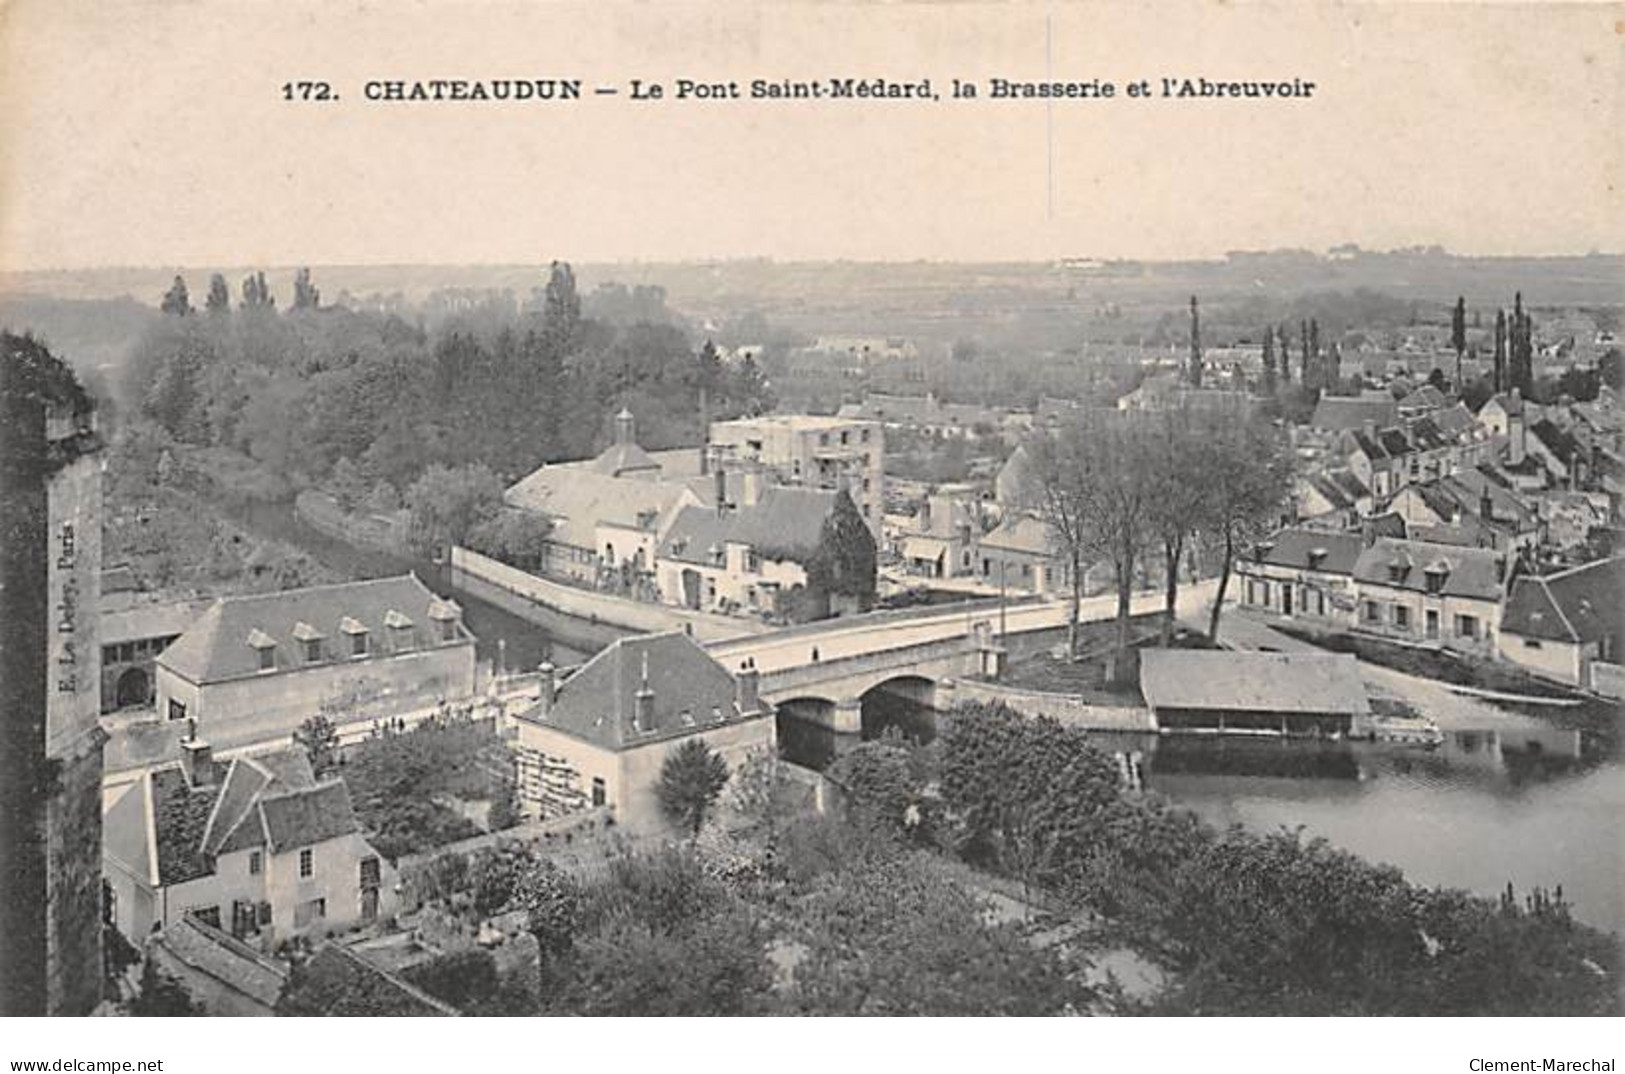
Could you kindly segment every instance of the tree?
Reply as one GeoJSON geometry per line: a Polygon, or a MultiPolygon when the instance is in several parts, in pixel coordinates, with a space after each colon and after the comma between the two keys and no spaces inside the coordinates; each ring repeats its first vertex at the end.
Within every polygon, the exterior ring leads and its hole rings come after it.
{"type": "Polygon", "coordinates": [[[1188,378],[1192,387],[1200,388],[1202,384],[1203,364],[1198,305],[1197,297],[1193,294],[1190,298],[1190,320],[1188,378]]]}
{"type": "Polygon", "coordinates": [[[877,560],[875,540],[847,490],[842,488],[837,491],[831,511],[823,521],[816,550],[807,568],[809,588],[815,592],[818,602],[842,605],[864,611],[873,606],[877,585],[877,560]]]}
{"type": "Polygon", "coordinates": [[[726,761],[701,738],[691,737],[667,755],[662,767],[657,793],[662,810],[672,821],[697,836],[718,796],[728,781],[729,771],[726,761]]]}
{"type": "Polygon", "coordinates": [[[367,481],[359,466],[346,456],[340,459],[334,468],[328,480],[327,485],[338,504],[344,511],[352,511],[362,504],[368,493],[367,481]]]}
{"type": "Polygon", "coordinates": [[[502,484],[483,463],[456,468],[431,465],[404,495],[408,514],[408,542],[421,553],[442,552],[452,546],[462,544],[476,527],[496,516],[502,505],[502,484]]]}
{"type": "Polygon", "coordinates": [[[224,278],[221,274],[216,273],[211,276],[209,289],[206,299],[206,311],[211,315],[224,315],[230,313],[230,297],[228,287],[224,278]]]}
{"type": "Polygon", "coordinates": [[[1507,359],[1508,325],[1504,309],[1498,309],[1494,329],[1493,374],[1492,391],[1497,394],[1505,390],[1508,384],[1506,367],[1507,359]]]}
{"type": "Polygon", "coordinates": [[[318,308],[320,303],[320,293],[318,288],[314,286],[311,280],[311,273],[309,267],[302,267],[296,271],[294,283],[294,293],[293,310],[313,310],[318,308]]]}
{"type": "Polygon", "coordinates": [[[242,306],[247,309],[268,309],[275,307],[275,298],[271,295],[263,271],[246,276],[242,284],[242,306]]]}
{"type": "Polygon", "coordinates": [[[467,536],[467,546],[479,553],[528,571],[538,572],[543,568],[553,524],[549,519],[534,512],[514,509],[502,509],[492,517],[473,526],[467,536]]]}
{"type": "Polygon", "coordinates": [[[518,884],[510,903],[526,912],[526,929],[536,940],[544,974],[550,962],[561,957],[569,951],[573,943],[583,910],[581,889],[575,879],[550,860],[539,859],[525,874],[518,884]]]}
{"type": "Polygon", "coordinates": [[[304,750],[314,772],[319,776],[328,770],[337,762],[338,736],[336,726],[325,714],[319,713],[307,718],[293,734],[294,743],[304,750]]]}
{"type": "Polygon", "coordinates": [[[1201,529],[1221,555],[1221,569],[1209,624],[1209,636],[1216,638],[1226,590],[1237,552],[1276,529],[1291,494],[1293,461],[1274,429],[1260,422],[1222,424],[1214,428],[1193,476],[1205,490],[1201,529]]]}
{"type": "Polygon", "coordinates": [[[1161,645],[1166,648],[1171,642],[1175,622],[1180,570],[1188,542],[1202,524],[1208,492],[1200,476],[1207,450],[1207,442],[1217,423],[1205,420],[1189,409],[1177,408],[1158,414],[1156,435],[1147,458],[1144,479],[1150,487],[1146,513],[1147,528],[1160,545],[1163,553],[1165,613],[1161,627],[1161,645]]]}
{"type": "Polygon", "coordinates": [[[1037,439],[1033,446],[1033,491],[1052,538],[1067,558],[1071,585],[1069,624],[1069,652],[1076,658],[1079,638],[1078,622],[1084,569],[1098,556],[1111,561],[1117,599],[1117,657],[1113,662],[1114,678],[1122,679],[1130,671],[1125,658],[1130,646],[1130,611],[1136,562],[1146,536],[1151,493],[1145,481],[1150,455],[1150,429],[1132,416],[1109,412],[1074,418],[1058,430],[1037,439]]]}
{"type": "Polygon", "coordinates": [[[1263,368],[1262,377],[1262,390],[1264,395],[1272,397],[1275,393],[1277,376],[1276,361],[1276,355],[1274,343],[1274,330],[1272,326],[1266,326],[1264,331],[1262,361],[1263,368]]]}
{"type": "Polygon", "coordinates": [[[185,317],[193,312],[190,302],[187,286],[182,276],[176,275],[170,288],[163,297],[161,304],[161,312],[167,315],[185,317]]]}
{"type": "Polygon", "coordinates": [[[1452,313],[1452,345],[1456,353],[1455,384],[1459,392],[1463,384],[1463,362],[1467,347],[1467,323],[1465,299],[1459,295],[1452,313]]]}
{"type": "Polygon", "coordinates": [[[849,815],[865,823],[874,823],[886,830],[900,831],[905,827],[910,806],[916,805],[920,789],[914,775],[908,750],[901,746],[874,741],[861,743],[839,756],[826,772],[829,779],[843,790],[849,815]]]}

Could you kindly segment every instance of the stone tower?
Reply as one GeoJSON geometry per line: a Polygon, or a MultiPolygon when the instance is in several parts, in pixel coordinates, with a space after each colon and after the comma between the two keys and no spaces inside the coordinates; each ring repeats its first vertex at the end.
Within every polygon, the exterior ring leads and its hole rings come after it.
{"type": "Polygon", "coordinates": [[[93,404],[70,370],[36,340],[0,333],[0,669],[0,966],[0,1010],[5,1014],[88,1014],[100,999],[102,975],[101,790],[103,733],[98,722],[100,681],[97,633],[100,565],[102,457],[93,404]]]}

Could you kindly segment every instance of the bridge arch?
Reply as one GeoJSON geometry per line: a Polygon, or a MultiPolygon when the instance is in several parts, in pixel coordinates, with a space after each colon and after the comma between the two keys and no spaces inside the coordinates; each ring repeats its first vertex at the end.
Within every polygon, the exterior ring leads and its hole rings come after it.
{"type": "Polygon", "coordinates": [[[882,680],[869,687],[859,698],[861,709],[861,738],[865,741],[880,739],[889,731],[895,730],[911,741],[928,745],[937,735],[936,707],[938,682],[933,678],[915,673],[904,673],[882,680]]]}
{"type": "Polygon", "coordinates": [[[835,758],[837,737],[836,724],[837,702],[820,696],[799,696],[774,702],[776,729],[779,756],[792,763],[821,771],[835,758]]]}

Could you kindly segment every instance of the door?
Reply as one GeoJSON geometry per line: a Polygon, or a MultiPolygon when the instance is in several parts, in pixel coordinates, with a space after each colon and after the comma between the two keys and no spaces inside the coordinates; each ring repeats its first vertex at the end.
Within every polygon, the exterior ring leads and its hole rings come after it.
{"type": "Polygon", "coordinates": [[[1439,635],[1439,613],[1434,610],[1427,610],[1425,614],[1425,627],[1426,637],[1436,639],[1439,635]]]}
{"type": "Polygon", "coordinates": [[[1290,617],[1293,613],[1293,587],[1289,584],[1283,584],[1282,589],[1282,614],[1290,617]]]}

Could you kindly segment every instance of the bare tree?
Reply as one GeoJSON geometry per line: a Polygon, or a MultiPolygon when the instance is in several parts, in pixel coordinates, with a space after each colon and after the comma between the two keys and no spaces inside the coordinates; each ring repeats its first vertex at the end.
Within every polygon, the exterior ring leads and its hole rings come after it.
{"type": "Polygon", "coordinates": [[[1291,491],[1294,464],[1276,429],[1261,422],[1237,422],[1218,423],[1210,431],[1190,476],[1203,490],[1203,506],[1199,524],[1203,535],[1221,556],[1221,570],[1210,618],[1209,636],[1216,639],[1223,602],[1236,555],[1280,526],[1291,491]]]}
{"type": "Polygon", "coordinates": [[[1207,444],[1216,421],[1183,407],[1159,413],[1148,447],[1144,479],[1151,493],[1146,503],[1146,526],[1163,553],[1165,596],[1165,614],[1161,629],[1161,645],[1166,648],[1171,642],[1176,614],[1180,566],[1193,535],[1204,523],[1208,493],[1201,476],[1207,444]]]}
{"type": "Polygon", "coordinates": [[[1068,638],[1070,655],[1077,656],[1082,579],[1085,566],[1100,557],[1112,563],[1117,596],[1115,673],[1125,669],[1121,656],[1129,650],[1131,601],[1136,560],[1146,537],[1151,490],[1145,480],[1152,441],[1148,424],[1113,411],[1094,411],[1080,417],[1037,442],[1034,457],[1034,493],[1040,513],[1068,560],[1071,574],[1071,603],[1068,638]]]}

